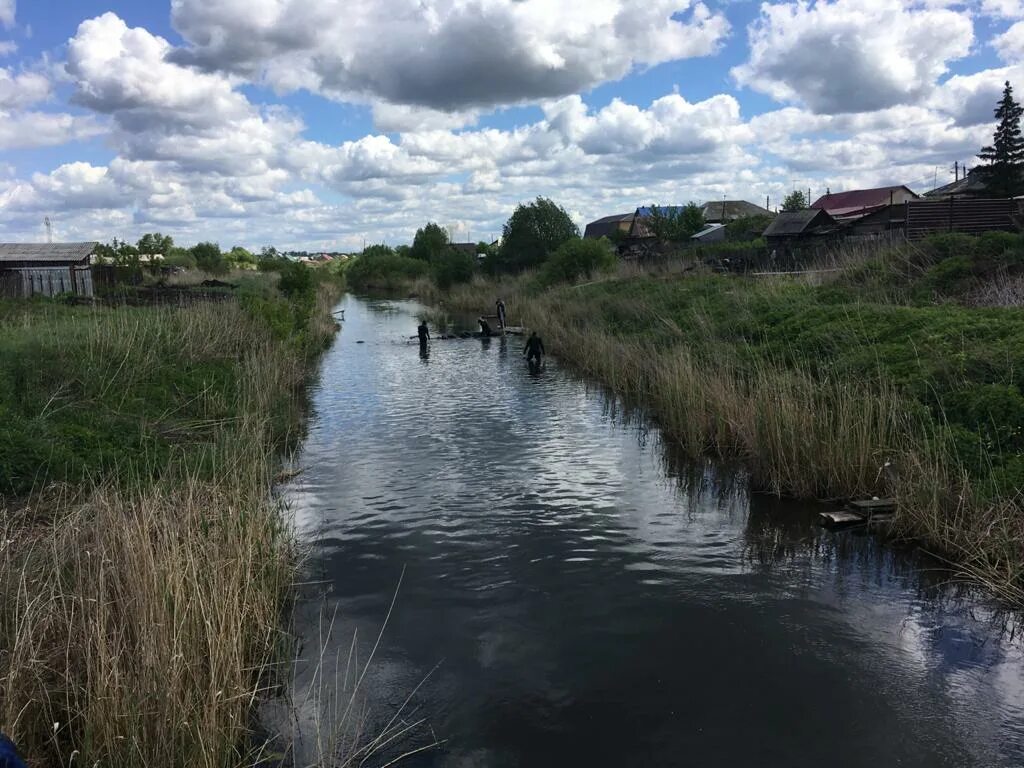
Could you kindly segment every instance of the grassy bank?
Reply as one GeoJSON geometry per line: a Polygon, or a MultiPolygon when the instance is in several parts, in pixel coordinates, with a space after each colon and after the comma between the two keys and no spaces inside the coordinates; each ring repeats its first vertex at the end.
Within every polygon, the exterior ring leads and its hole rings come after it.
{"type": "Polygon", "coordinates": [[[335,329],[329,313],[337,290],[329,285],[287,286],[268,278],[232,301],[179,308],[94,308],[45,303],[0,304],[0,483],[3,493],[0,562],[0,726],[32,760],[54,765],[250,765],[259,757],[249,736],[253,703],[277,681],[276,671],[287,656],[283,611],[292,580],[292,539],[270,494],[279,451],[299,433],[302,410],[301,392],[313,361],[335,329]]]}
{"type": "Polygon", "coordinates": [[[540,330],[549,348],[579,369],[649,407],[669,435],[693,454],[742,460],[758,490],[803,497],[896,496],[899,510],[893,534],[914,540],[1017,604],[1024,602],[1024,521],[1019,490],[1024,482],[1024,404],[1018,375],[1024,364],[1024,320],[1017,306],[980,306],[979,296],[1006,296],[1024,252],[1020,239],[999,238],[999,246],[978,254],[976,242],[961,242],[952,252],[947,241],[842,260],[837,270],[797,276],[743,277],[655,268],[626,273],[582,285],[542,289],[530,275],[496,284],[480,281],[431,298],[455,310],[480,310],[502,294],[512,317],[540,330]]]}

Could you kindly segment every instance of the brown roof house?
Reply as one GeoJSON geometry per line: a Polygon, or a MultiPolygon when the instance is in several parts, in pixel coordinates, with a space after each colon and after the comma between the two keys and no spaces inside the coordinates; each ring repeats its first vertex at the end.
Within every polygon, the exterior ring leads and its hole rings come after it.
{"type": "Polygon", "coordinates": [[[87,297],[94,295],[90,265],[91,256],[97,245],[96,241],[75,243],[0,243],[0,298],[26,298],[37,295],[50,297],[68,293],[87,297]]]}
{"type": "Polygon", "coordinates": [[[887,206],[901,204],[921,197],[905,186],[893,186],[826,194],[814,202],[809,208],[823,210],[840,223],[847,223],[867,215],[887,206]]]}

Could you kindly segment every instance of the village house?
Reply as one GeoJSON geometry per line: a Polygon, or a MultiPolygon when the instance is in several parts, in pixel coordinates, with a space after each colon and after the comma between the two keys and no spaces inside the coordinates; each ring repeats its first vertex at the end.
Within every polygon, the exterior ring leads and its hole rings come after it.
{"type": "Polygon", "coordinates": [[[93,296],[93,287],[91,271],[91,256],[98,244],[94,242],[74,243],[4,243],[0,244],[0,298],[26,298],[37,295],[50,297],[67,293],[89,297],[93,296]]]}
{"type": "Polygon", "coordinates": [[[809,208],[824,210],[836,221],[842,224],[848,224],[888,206],[899,205],[912,200],[917,200],[921,197],[904,185],[892,186],[835,193],[828,193],[811,204],[809,208]]]}
{"type": "Polygon", "coordinates": [[[744,200],[722,200],[705,202],[701,207],[705,222],[709,224],[716,223],[723,224],[743,218],[758,216],[771,216],[775,215],[769,210],[744,200]]]}
{"type": "Polygon", "coordinates": [[[632,212],[625,214],[618,214],[604,217],[586,225],[583,237],[587,239],[598,239],[602,237],[614,237],[616,233],[620,233],[624,236],[629,233],[636,213],[632,212]]]}
{"type": "Polygon", "coordinates": [[[797,211],[779,213],[763,234],[769,249],[788,251],[810,245],[816,245],[836,236],[839,230],[839,226],[835,219],[825,210],[817,208],[810,208],[797,211]]]}

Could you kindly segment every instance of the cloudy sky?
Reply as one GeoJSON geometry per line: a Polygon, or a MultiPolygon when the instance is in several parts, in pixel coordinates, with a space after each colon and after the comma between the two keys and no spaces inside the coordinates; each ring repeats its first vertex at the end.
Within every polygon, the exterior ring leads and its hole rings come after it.
{"type": "Polygon", "coordinates": [[[903,182],[920,192],[951,180],[954,161],[971,163],[993,131],[992,109],[1007,78],[1024,94],[1024,0],[841,0],[748,2],[741,0],[30,0],[0,0],[0,240],[39,240],[48,215],[60,240],[128,238],[158,229],[186,245],[207,238],[229,245],[349,250],[368,242],[407,243],[416,227],[432,219],[450,228],[457,240],[492,239],[517,202],[546,194],[565,206],[579,223],[641,205],[740,198],[773,204],[793,188],[822,192],[903,182]]]}

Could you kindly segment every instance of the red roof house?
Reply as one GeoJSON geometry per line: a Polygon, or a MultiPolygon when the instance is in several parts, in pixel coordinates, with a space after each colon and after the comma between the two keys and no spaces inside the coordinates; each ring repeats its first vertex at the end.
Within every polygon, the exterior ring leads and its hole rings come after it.
{"type": "Polygon", "coordinates": [[[824,210],[837,220],[843,222],[853,221],[892,204],[900,204],[921,198],[906,186],[900,185],[878,188],[826,194],[814,202],[810,207],[824,210]]]}

